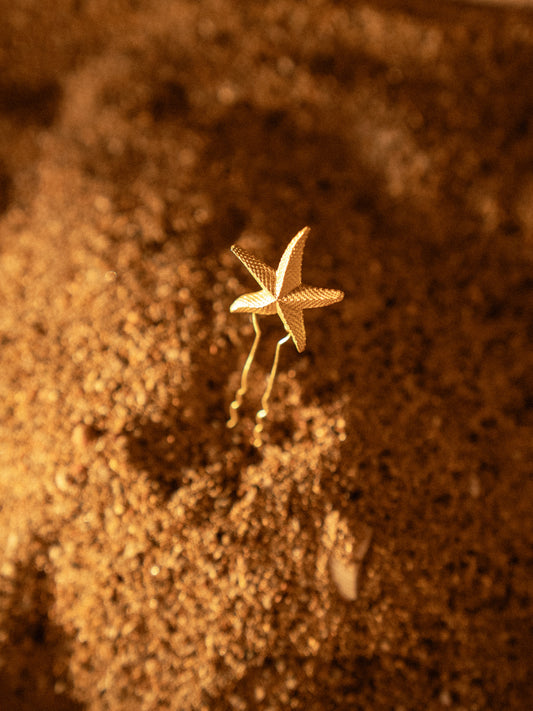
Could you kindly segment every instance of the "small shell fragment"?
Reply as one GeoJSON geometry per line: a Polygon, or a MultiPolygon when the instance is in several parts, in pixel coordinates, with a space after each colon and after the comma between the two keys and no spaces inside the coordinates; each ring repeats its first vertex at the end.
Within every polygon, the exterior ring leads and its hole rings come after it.
{"type": "Polygon", "coordinates": [[[359,574],[362,562],[368,550],[372,535],[372,530],[365,526],[366,532],[358,542],[354,542],[353,550],[348,559],[346,555],[340,555],[333,551],[330,557],[329,564],[332,579],[340,595],[347,600],[352,601],[356,600],[358,596],[358,584],[359,574]]]}
{"type": "Polygon", "coordinates": [[[330,559],[330,565],[331,575],[334,582],[340,595],[347,600],[353,601],[357,599],[358,592],[357,587],[359,564],[351,563],[347,563],[333,555],[330,559]]]}

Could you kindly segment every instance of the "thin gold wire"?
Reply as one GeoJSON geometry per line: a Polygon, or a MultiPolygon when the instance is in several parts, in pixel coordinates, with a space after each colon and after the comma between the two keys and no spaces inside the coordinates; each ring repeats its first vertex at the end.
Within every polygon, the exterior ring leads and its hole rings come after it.
{"type": "Polygon", "coordinates": [[[234,401],[230,405],[230,418],[226,424],[227,428],[234,428],[238,422],[238,410],[242,403],[245,394],[247,390],[247,382],[249,370],[254,359],[257,348],[261,336],[261,332],[256,315],[254,312],[251,317],[255,335],[253,343],[248,356],[243,367],[240,386],[236,392],[234,401]]]}
{"type": "Polygon", "coordinates": [[[268,413],[268,402],[271,393],[277,370],[279,359],[280,347],[291,338],[290,333],[277,342],[274,359],[271,371],[267,379],[267,383],[261,402],[261,408],[256,414],[256,423],[253,431],[252,444],[256,447],[261,447],[263,442],[261,435],[264,428],[263,421],[266,417],[268,413]]]}

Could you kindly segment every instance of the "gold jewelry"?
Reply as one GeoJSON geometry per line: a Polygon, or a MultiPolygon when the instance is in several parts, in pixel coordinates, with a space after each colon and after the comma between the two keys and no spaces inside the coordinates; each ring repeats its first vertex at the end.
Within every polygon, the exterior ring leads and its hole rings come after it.
{"type": "Polygon", "coordinates": [[[251,313],[255,334],[255,338],[241,375],[241,384],[230,407],[230,418],[227,423],[228,428],[234,427],[238,420],[237,412],[247,388],[247,378],[258,344],[261,332],[255,315],[279,314],[288,335],[278,341],[273,365],[261,403],[261,408],[256,415],[256,422],[252,443],[258,447],[262,445],[261,433],[263,429],[263,421],[268,412],[268,403],[276,373],[281,345],[291,337],[299,353],[304,350],[306,343],[306,336],[302,309],[323,307],[341,301],[345,294],[339,290],[313,287],[302,284],[301,277],[303,252],[310,229],[306,226],[293,238],[285,250],[276,271],[261,260],[238,245],[233,245],[231,249],[261,286],[261,290],[243,295],[235,300],[230,308],[230,312],[251,313]]]}

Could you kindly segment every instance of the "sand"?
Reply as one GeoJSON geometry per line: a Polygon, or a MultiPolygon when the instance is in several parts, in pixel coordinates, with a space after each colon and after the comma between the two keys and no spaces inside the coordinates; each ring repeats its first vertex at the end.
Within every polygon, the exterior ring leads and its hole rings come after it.
{"type": "Polygon", "coordinates": [[[2,2],[0,42],[0,708],[10,711],[201,711],[387,709],[525,709],[531,704],[532,441],[533,77],[533,14],[524,3],[272,1],[2,2]],[[237,242],[275,266],[291,237],[307,224],[311,229],[302,264],[305,283],[345,290],[342,303],[305,313],[307,349],[299,355],[291,342],[283,347],[261,448],[250,446],[251,430],[282,325],[276,315],[260,319],[264,332],[237,427],[226,429],[227,414],[254,334],[248,316],[228,312],[233,299],[257,286],[228,248],[237,242]]]}

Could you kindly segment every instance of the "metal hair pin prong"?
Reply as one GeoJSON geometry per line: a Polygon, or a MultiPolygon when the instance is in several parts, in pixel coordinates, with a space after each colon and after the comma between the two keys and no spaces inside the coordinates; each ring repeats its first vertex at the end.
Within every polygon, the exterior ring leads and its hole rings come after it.
{"type": "Polygon", "coordinates": [[[230,429],[236,426],[238,422],[238,410],[242,404],[243,398],[247,390],[248,374],[252,363],[254,359],[257,348],[261,335],[261,331],[258,322],[256,314],[252,313],[252,320],[255,336],[253,343],[242,370],[240,386],[236,392],[234,399],[230,406],[230,417],[226,424],[230,429]]]}
{"type": "Polygon", "coordinates": [[[340,290],[312,287],[302,284],[301,276],[303,251],[310,230],[306,226],[291,241],[285,250],[276,271],[261,260],[238,245],[231,246],[231,250],[246,267],[261,287],[260,291],[246,294],[236,299],[230,307],[230,312],[251,313],[255,336],[251,349],[243,367],[240,385],[230,406],[230,418],[227,422],[227,428],[234,428],[238,421],[238,412],[247,389],[248,374],[255,355],[261,334],[256,315],[269,315],[278,313],[288,334],[278,341],[272,367],[261,402],[261,406],[256,415],[256,423],[253,431],[252,444],[257,447],[262,446],[263,423],[268,413],[268,404],[277,371],[281,346],[291,338],[299,353],[305,349],[306,337],[302,311],[307,308],[317,308],[341,301],[345,295],[340,290]]]}
{"type": "Polygon", "coordinates": [[[262,444],[262,432],[264,428],[263,421],[268,416],[268,403],[276,375],[279,359],[279,354],[281,346],[289,340],[291,336],[288,334],[277,342],[276,346],[274,359],[270,374],[268,376],[265,390],[261,400],[261,407],[256,414],[256,423],[253,432],[252,442],[255,447],[259,448],[262,444]]]}

